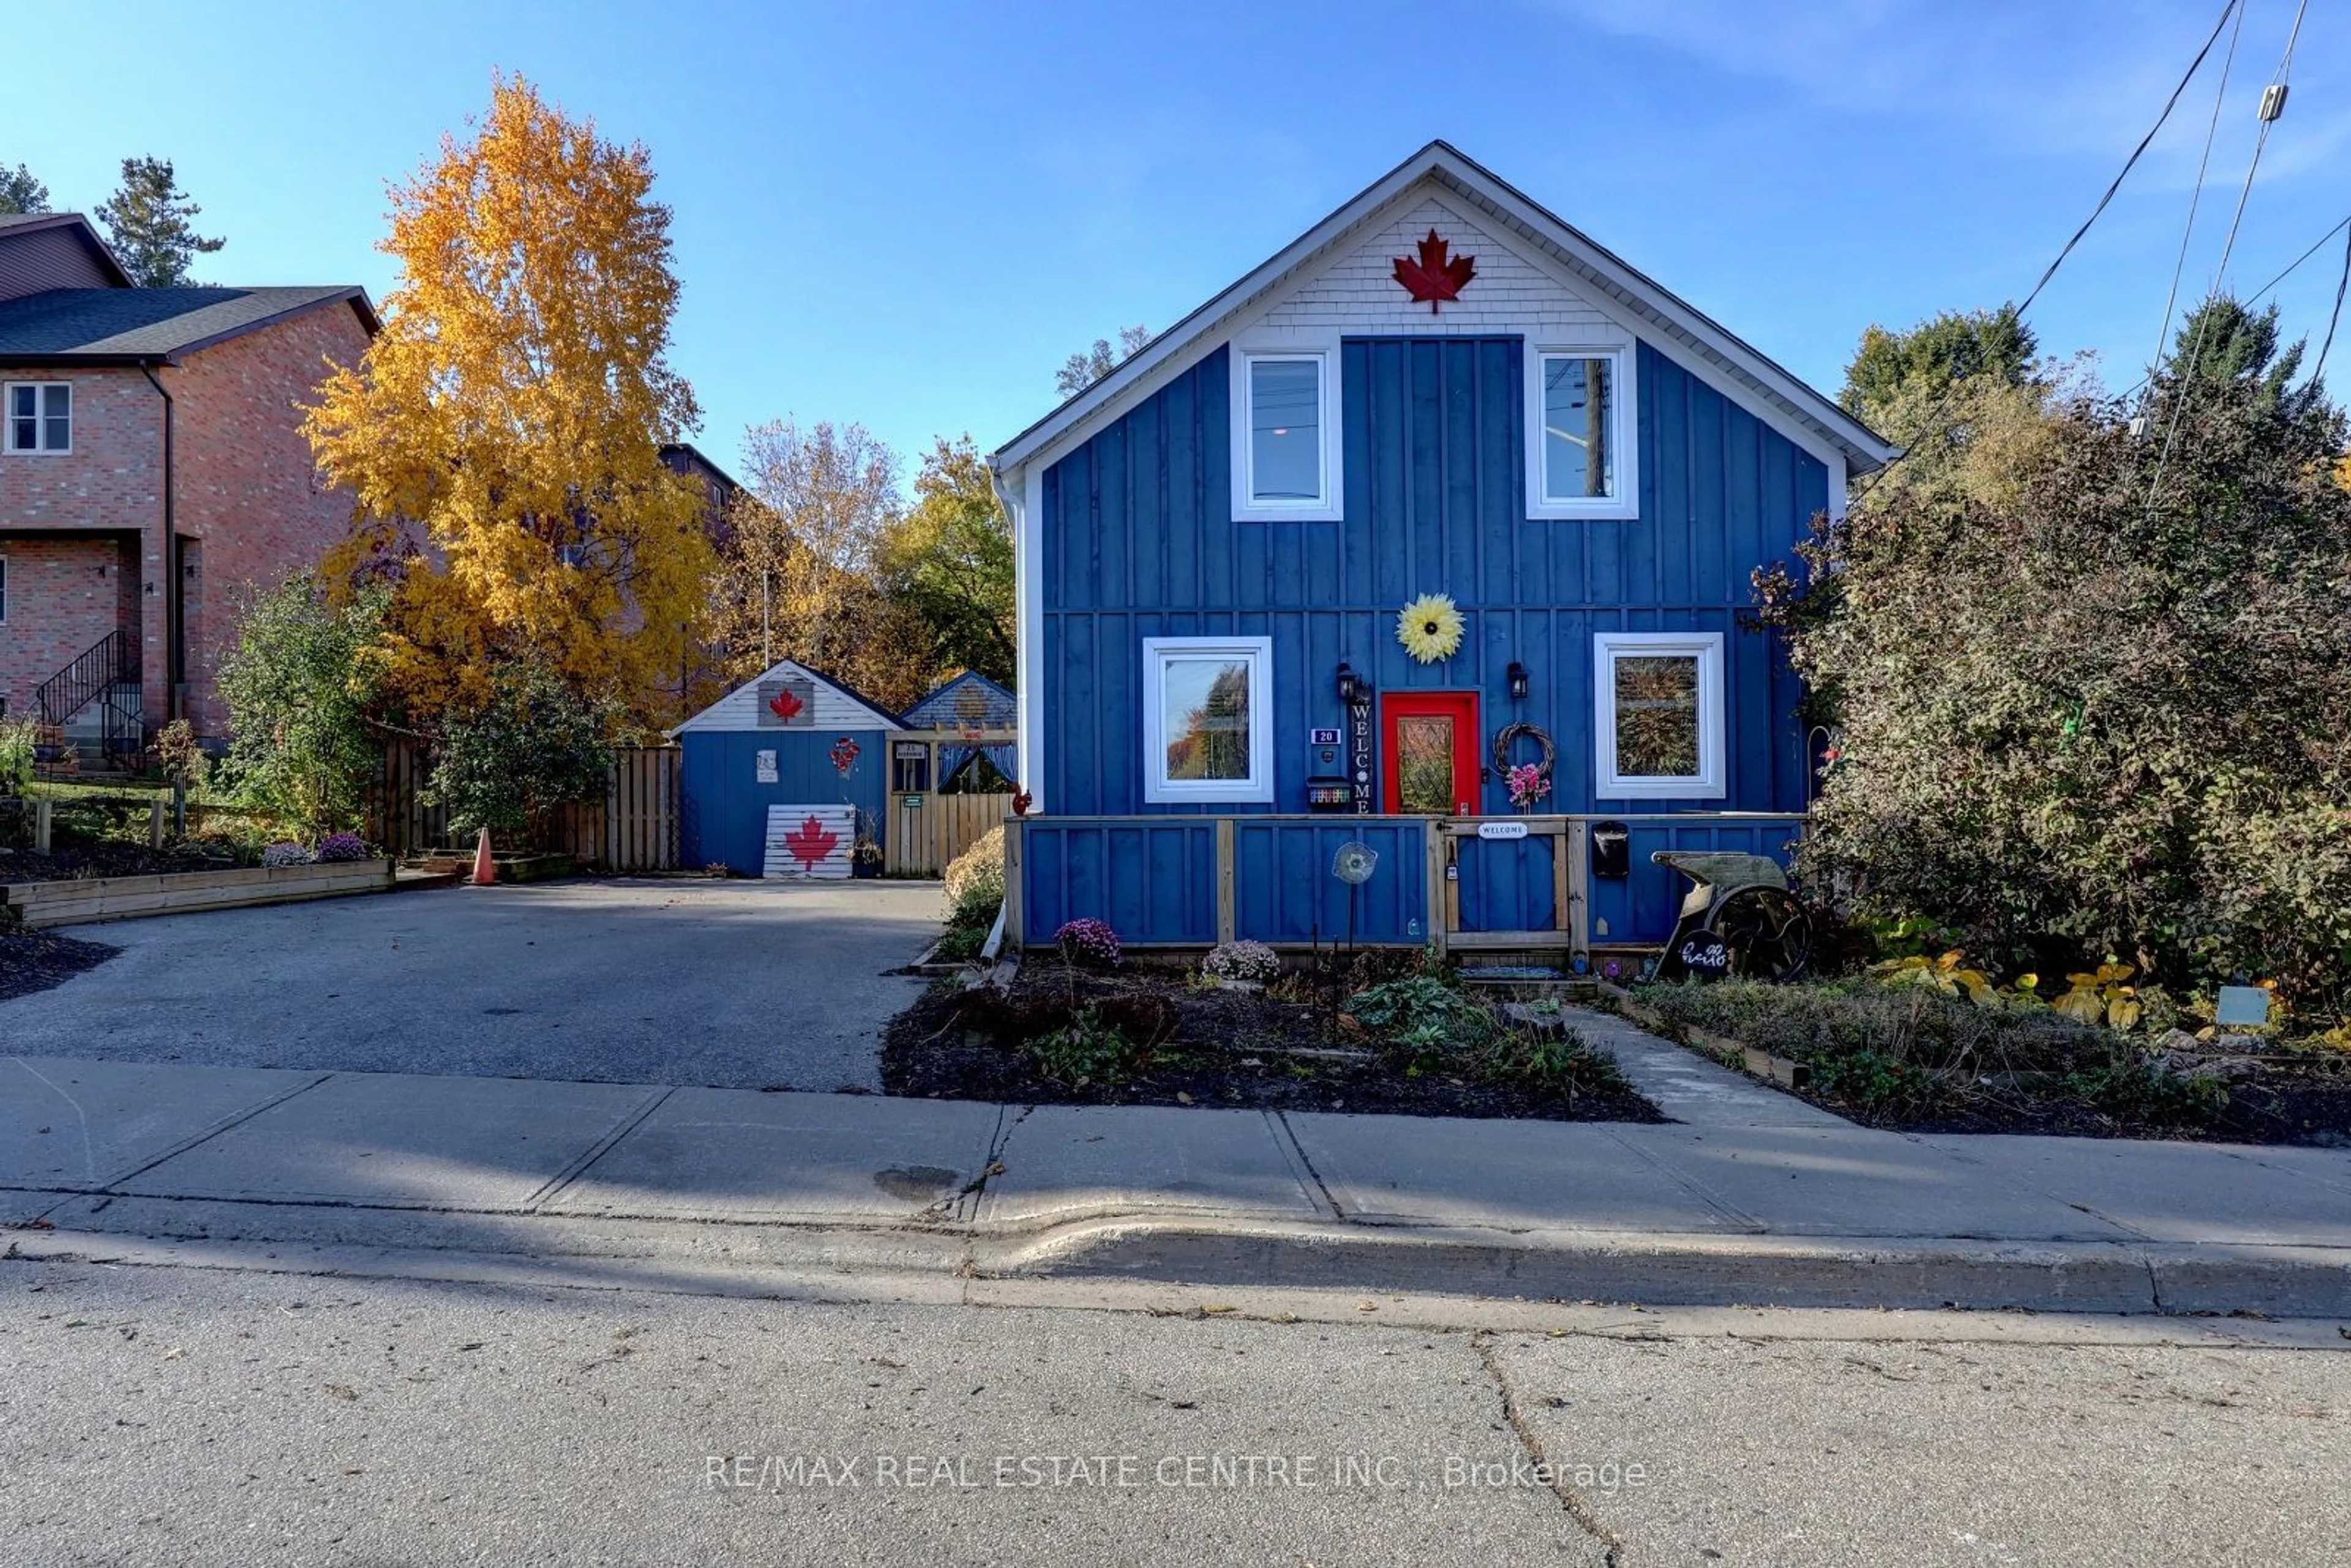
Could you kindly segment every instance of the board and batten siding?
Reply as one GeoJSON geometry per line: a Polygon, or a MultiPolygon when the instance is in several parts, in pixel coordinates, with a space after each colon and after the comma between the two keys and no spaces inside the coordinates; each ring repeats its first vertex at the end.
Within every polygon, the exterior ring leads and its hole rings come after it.
{"type": "MultiPolygon", "coordinates": [[[[1801,811],[1807,793],[1796,681],[1771,638],[1739,628],[1753,567],[1785,558],[1829,498],[1827,468],[1755,416],[1644,342],[1637,350],[1638,517],[1533,521],[1525,517],[1525,393],[1520,338],[1502,335],[1345,338],[1343,347],[1344,521],[1239,521],[1231,518],[1228,351],[1221,346],[1045,472],[1040,487],[1044,795],[1053,814],[1295,812],[1302,808],[1309,727],[1343,724],[1333,674],[1347,660],[1379,690],[1477,689],[1483,742],[1513,720],[1542,725],[1559,747],[1553,792],[1541,810],[1631,816],[1679,810],[1801,811]],[[1148,806],[1143,799],[1142,640],[1203,633],[1271,636],[1276,797],[1271,806],[1148,806]],[[1593,793],[1593,633],[1618,631],[1724,632],[1728,792],[1722,799],[1603,800],[1593,793]],[[1395,617],[1407,599],[1430,591],[1452,594],[1468,621],[1462,650],[1439,665],[1415,664],[1395,639],[1395,617]],[[1531,698],[1510,701],[1505,672],[1515,659],[1530,671],[1531,698]]],[[[1482,810],[1510,810],[1499,777],[1485,784],[1482,810]]]]}

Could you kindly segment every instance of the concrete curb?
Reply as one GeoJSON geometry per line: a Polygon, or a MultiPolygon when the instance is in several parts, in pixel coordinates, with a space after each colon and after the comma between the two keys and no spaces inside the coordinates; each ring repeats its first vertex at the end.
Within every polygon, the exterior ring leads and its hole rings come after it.
{"type": "Polygon", "coordinates": [[[2310,1247],[1539,1231],[1235,1220],[1202,1216],[1123,1216],[1020,1228],[961,1225],[914,1228],[584,1218],[196,1200],[78,1199],[51,1209],[54,1228],[9,1231],[6,1255],[26,1259],[99,1253],[138,1239],[171,1244],[258,1244],[298,1250],[353,1247],[523,1258],[590,1273],[597,1260],[847,1275],[877,1269],[891,1275],[1135,1282],[1627,1302],[1656,1306],[2011,1310],[2076,1313],[2254,1313],[2275,1317],[2351,1318],[2351,1249],[2310,1247]]]}
{"type": "Polygon", "coordinates": [[[1464,1229],[1258,1224],[1205,1225],[1146,1218],[1066,1225],[1029,1239],[976,1238],[972,1265],[981,1272],[1021,1276],[1087,1275],[1239,1286],[1292,1286],[1633,1301],[1654,1305],[2011,1309],[2091,1313],[2246,1312],[2300,1317],[2351,1316],[2351,1251],[2317,1248],[1865,1238],[1809,1238],[1557,1232],[1510,1235],[1464,1229]]]}

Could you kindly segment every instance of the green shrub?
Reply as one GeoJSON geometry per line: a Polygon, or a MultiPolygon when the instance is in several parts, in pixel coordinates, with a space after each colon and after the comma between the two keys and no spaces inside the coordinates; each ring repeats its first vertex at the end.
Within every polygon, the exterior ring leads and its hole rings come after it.
{"type": "Polygon", "coordinates": [[[21,797],[26,793],[33,779],[38,727],[32,720],[0,720],[0,799],[21,797]]]}
{"type": "Polygon", "coordinates": [[[2005,414],[1978,419],[1980,391],[1961,382],[1958,414],[1842,520],[1819,524],[1801,571],[1757,574],[1762,620],[1788,634],[1791,661],[1841,732],[1801,854],[1814,882],[1850,890],[1858,915],[1886,928],[1937,926],[1987,967],[2062,974],[2116,954],[2150,984],[2184,995],[2238,979],[2274,978],[2290,1000],[2340,1009],[2351,986],[2351,495],[2340,475],[2346,423],[2275,323],[2223,298],[2199,308],[2141,402],[2034,380],[1996,390],[2005,414]]]}
{"type": "Polygon", "coordinates": [[[381,743],[365,718],[379,686],[380,664],[371,651],[381,629],[389,596],[378,590],[344,605],[330,604],[315,577],[295,575],[243,606],[233,645],[223,660],[217,683],[231,716],[232,738],[226,766],[235,789],[245,800],[318,831],[356,825],[363,815],[366,790],[381,766],[381,743]]]}
{"type": "Polygon", "coordinates": [[[427,802],[447,807],[451,826],[465,833],[486,828],[497,839],[510,841],[531,833],[551,808],[602,795],[611,758],[605,740],[609,714],[574,691],[557,674],[537,664],[518,660],[494,672],[490,699],[479,710],[446,721],[436,748],[436,760],[423,796],[427,802]]]}
{"type": "Polygon", "coordinates": [[[1148,1051],[1135,1046],[1117,1023],[1104,1017],[1101,1008],[1091,1006],[1081,1009],[1066,1025],[1028,1041],[1026,1049],[1040,1072],[1077,1089],[1093,1085],[1118,1086],[1127,1082],[1147,1064],[1148,1051]]]}
{"type": "Polygon", "coordinates": [[[1537,1093],[1572,1098],[1578,1093],[1627,1091],[1629,1087],[1611,1055],[1594,1047],[1573,1030],[1541,1033],[1515,1032],[1499,1035],[1489,1049],[1482,1073],[1490,1079],[1515,1083],[1537,1093]]]}
{"type": "Polygon", "coordinates": [[[978,956],[987,938],[987,928],[976,925],[950,925],[935,946],[934,960],[940,962],[967,962],[978,956]]]}
{"type": "Polygon", "coordinates": [[[948,908],[946,921],[950,928],[976,927],[985,931],[994,921],[1005,893],[1005,831],[1001,826],[991,829],[949,864],[944,873],[944,888],[948,908]]]}

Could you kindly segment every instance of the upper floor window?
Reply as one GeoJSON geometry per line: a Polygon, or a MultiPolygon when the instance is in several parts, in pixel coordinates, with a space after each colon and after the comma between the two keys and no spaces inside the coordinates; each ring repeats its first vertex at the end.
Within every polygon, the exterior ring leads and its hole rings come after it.
{"type": "Polygon", "coordinates": [[[66,454],[71,451],[71,387],[66,383],[14,382],[5,386],[5,450],[12,454],[66,454]]]}
{"type": "Polygon", "coordinates": [[[1234,353],[1233,422],[1234,508],[1237,518],[1333,520],[1341,517],[1338,427],[1338,355],[1333,343],[1313,343],[1301,346],[1275,345],[1238,349],[1234,353]]]}
{"type": "Polygon", "coordinates": [[[1529,355],[1529,510],[1533,517],[1631,517],[1634,510],[1635,472],[1633,393],[1629,350],[1622,346],[1530,346],[1529,355]]]}

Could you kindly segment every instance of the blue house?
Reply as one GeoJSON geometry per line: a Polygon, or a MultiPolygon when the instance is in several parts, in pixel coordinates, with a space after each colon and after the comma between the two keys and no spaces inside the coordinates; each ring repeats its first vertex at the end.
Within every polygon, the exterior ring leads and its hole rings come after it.
{"type": "Polygon", "coordinates": [[[1665,846],[1779,852],[1800,828],[1813,768],[1783,650],[1738,623],[1754,567],[1787,556],[1814,514],[1842,515],[1848,478],[1887,462],[1895,449],[1751,346],[1442,141],[1429,145],[992,456],[1018,549],[1019,778],[1032,808],[1013,836],[1008,932],[1034,944],[1076,915],[1104,917],[1134,946],[1195,946],[1238,936],[1295,945],[1355,929],[1358,940],[1585,953],[1663,940],[1680,891],[1647,852],[1665,846]],[[1332,873],[1334,850],[1353,841],[1379,857],[1354,892],[1332,873]],[[1538,792],[1511,797],[1512,768],[1532,768],[1538,792]]]}
{"type": "Polygon", "coordinates": [[[788,659],[744,684],[670,732],[681,744],[681,862],[693,868],[721,863],[745,876],[837,878],[851,875],[851,853],[861,832],[879,842],[883,835],[891,737],[904,729],[897,718],[843,684],[788,659]]]}

